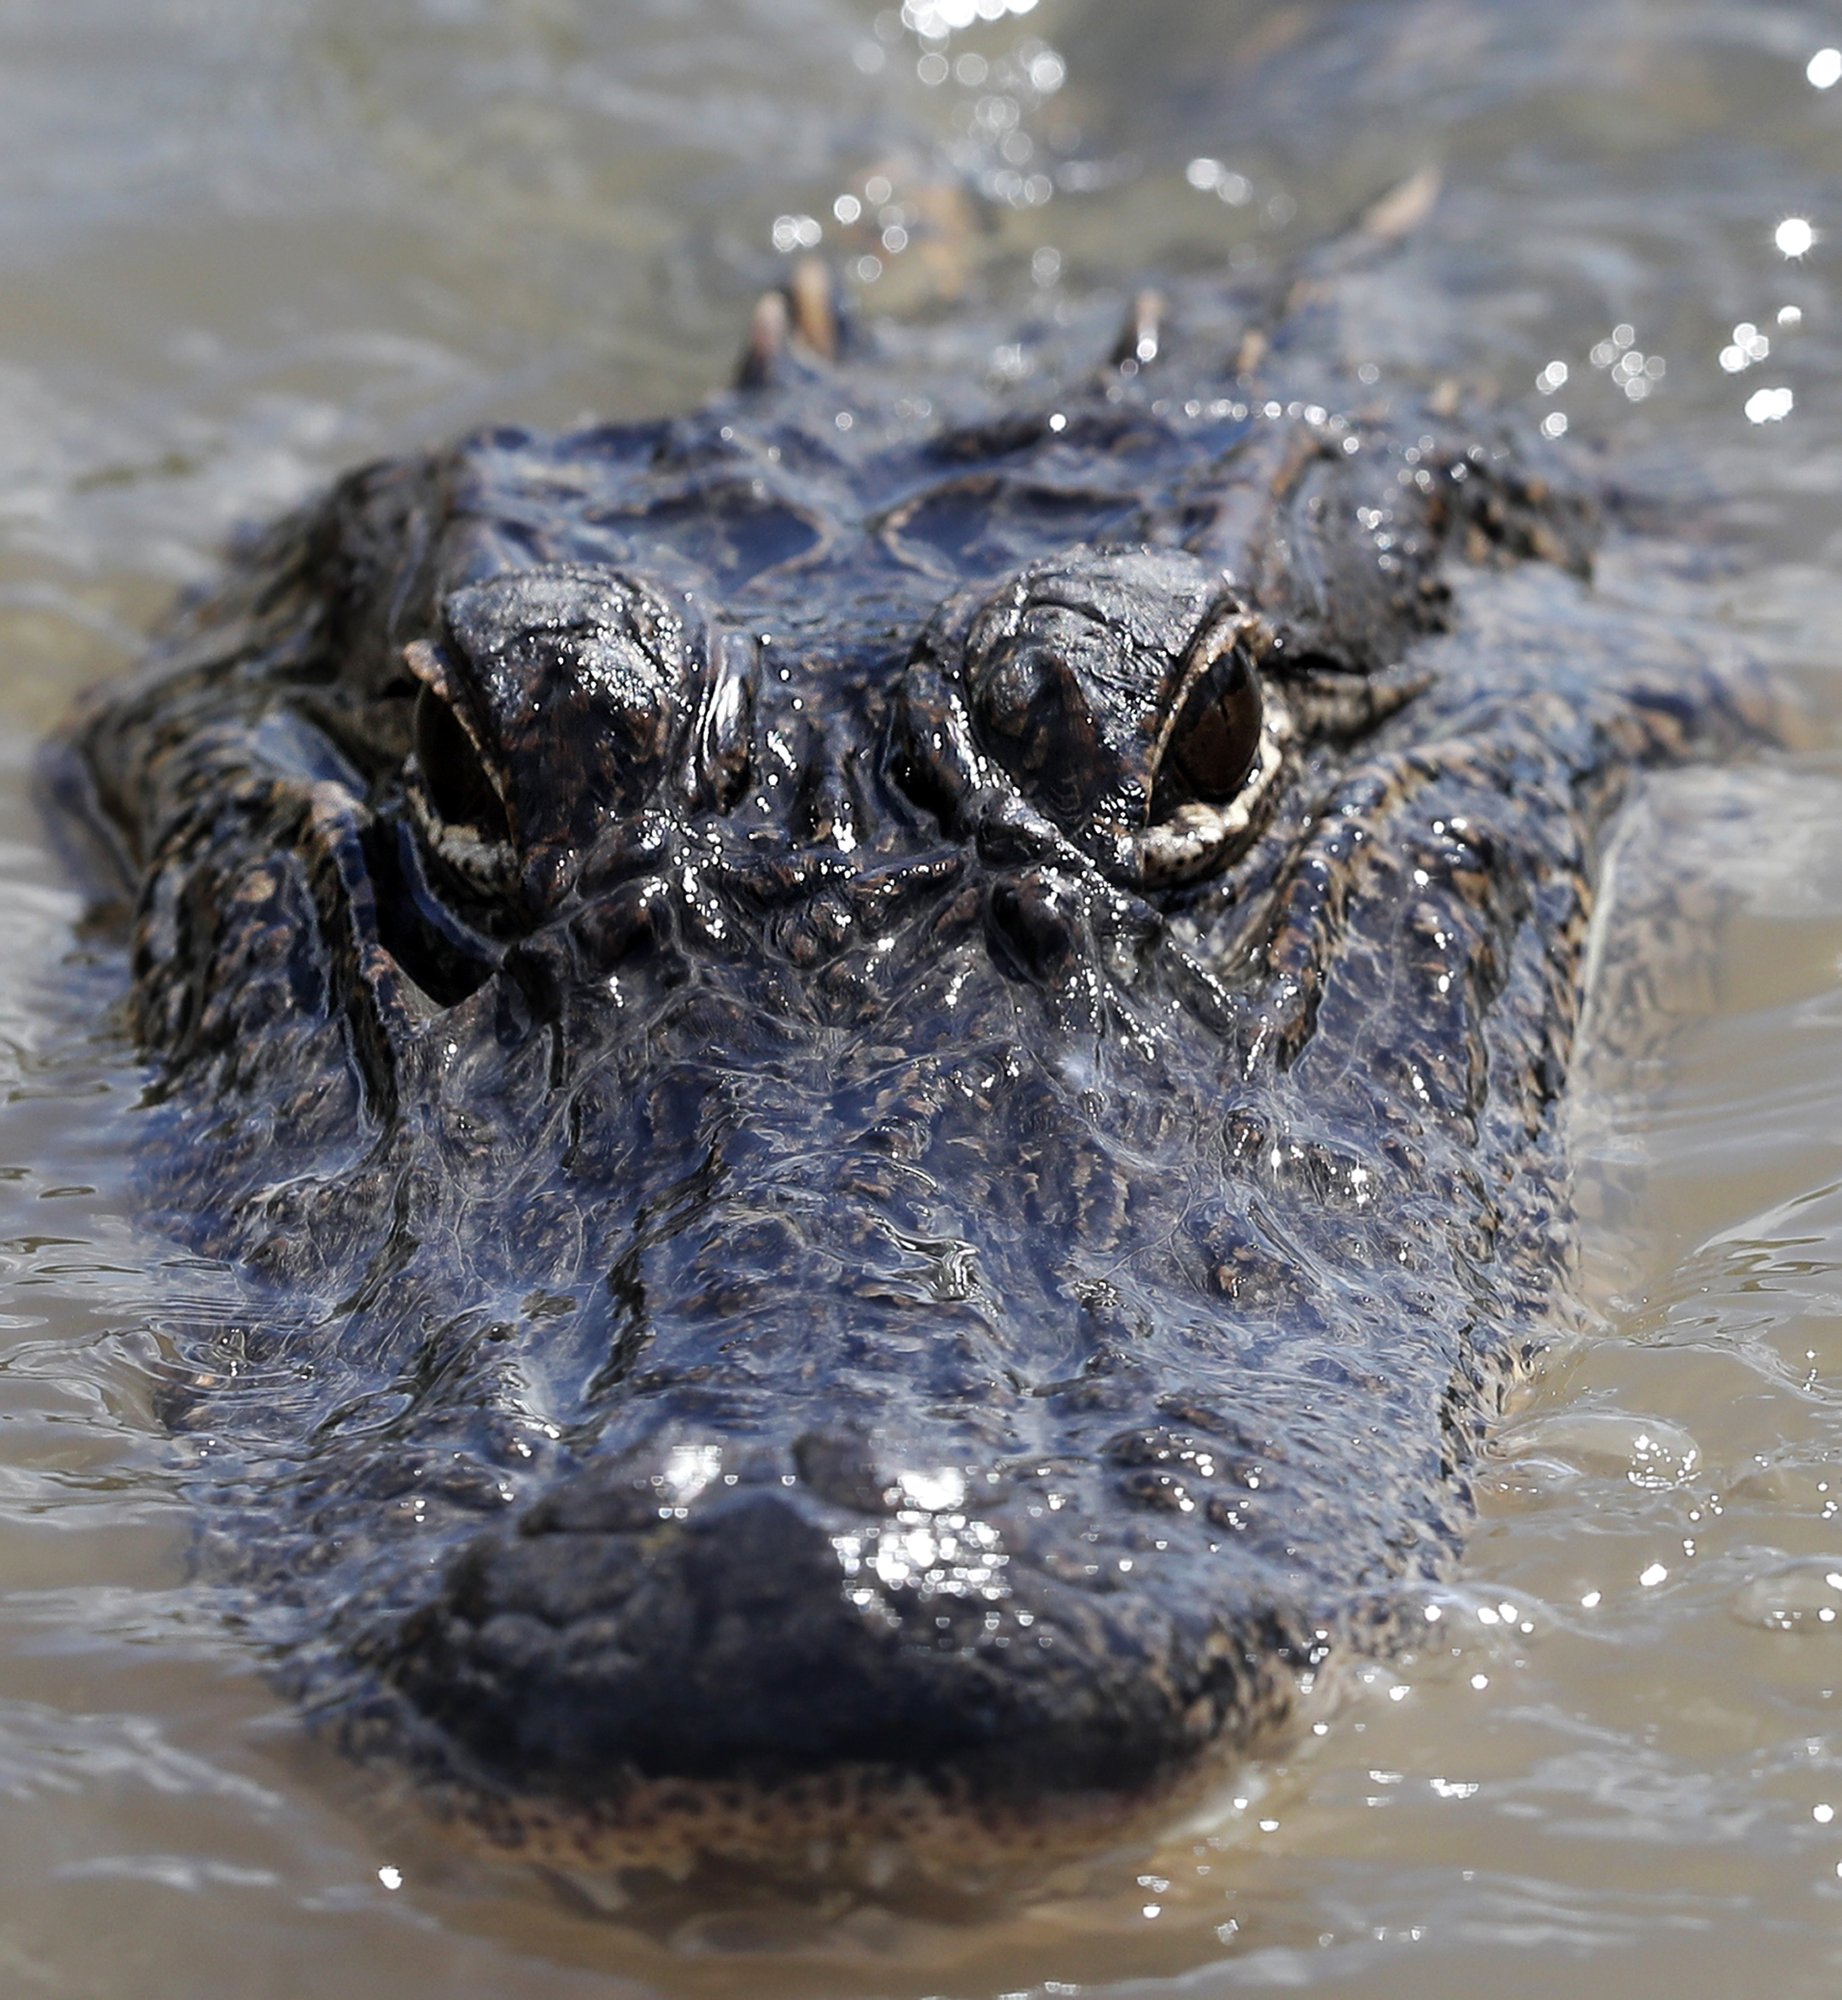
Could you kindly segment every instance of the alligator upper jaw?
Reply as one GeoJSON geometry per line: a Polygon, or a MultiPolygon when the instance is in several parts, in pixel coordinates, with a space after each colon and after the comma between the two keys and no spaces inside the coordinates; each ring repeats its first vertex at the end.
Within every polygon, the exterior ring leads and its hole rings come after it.
{"type": "Polygon", "coordinates": [[[418,1610],[371,1631],[356,1648],[383,1701],[353,1703],[342,1726],[353,1748],[382,1714],[393,1765],[409,1743],[426,1795],[497,1844],[558,1860],[658,1867],[712,1856],[760,1867],[887,1866],[894,1847],[923,1874],[984,1872],[1122,1830],[1198,1776],[1203,1751],[1225,1736],[1245,1751],[1297,1709],[1324,1649],[1270,1617],[1247,1615],[1234,1642],[1221,1616],[1091,1586],[1005,1548],[1001,1528],[961,1513],[864,1518],[774,1480],[725,1490],[681,1521],[660,1522],[627,1485],[589,1479],[467,1546],[418,1610]]]}

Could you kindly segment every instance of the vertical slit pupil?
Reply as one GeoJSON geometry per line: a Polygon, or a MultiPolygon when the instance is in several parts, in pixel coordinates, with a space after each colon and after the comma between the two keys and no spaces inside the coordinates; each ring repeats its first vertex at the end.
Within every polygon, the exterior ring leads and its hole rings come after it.
{"type": "Polygon", "coordinates": [[[1220,653],[1190,687],[1160,766],[1152,817],[1163,818],[1184,802],[1226,803],[1244,784],[1258,757],[1264,708],[1255,671],[1240,649],[1232,646],[1220,653]]]}

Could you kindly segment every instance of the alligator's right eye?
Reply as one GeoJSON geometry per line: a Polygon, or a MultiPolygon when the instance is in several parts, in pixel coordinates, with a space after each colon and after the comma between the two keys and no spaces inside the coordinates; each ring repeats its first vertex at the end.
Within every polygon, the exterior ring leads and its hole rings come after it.
{"type": "Polygon", "coordinates": [[[446,827],[468,830],[483,842],[509,846],[511,835],[506,809],[479,752],[446,700],[425,684],[418,694],[414,719],[414,747],[425,796],[434,816],[446,827]]]}
{"type": "Polygon", "coordinates": [[[1158,749],[1151,816],[1154,821],[1170,818],[1178,809],[1193,802],[1220,806],[1240,794],[1259,761],[1265,711],[1257,673],[1241,641],[1237,619],[1223,620],[1206,632],[1192,653],[1168,729],[1158,749]]]}
{"type": "Polygon", "coordinates": [[[1282,703],[1267,704],[1248,645],[1253,621],[1225,590],[1222,577],[1180,550],[1077,550],[1023,572],[974,619],[963,646],[967,705],[978,740],[1042,812],[1121,875],[1140,881],[1186,878],[1230,855],[1252,834],[1277,771],[1287,720],[1282,703]]]}
{"type": "Polygon", "coordinates": [[[405,661],[421,685],[414,710],[412,759],[407,790],[410,812],[428,848],[464,882],[483,895],[497,897],[510,889],[518,870],[517,850],[501,780],[490,768],[478,743],[454,708],[457,691],[454,662],[445,650],[420,640],[406,648],[405,661]]]}

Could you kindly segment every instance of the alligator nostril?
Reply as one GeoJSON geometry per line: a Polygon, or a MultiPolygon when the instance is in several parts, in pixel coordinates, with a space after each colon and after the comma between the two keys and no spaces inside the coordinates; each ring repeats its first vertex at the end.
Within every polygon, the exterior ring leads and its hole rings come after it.
{"type": "Polygon", "coordinates": [[[745,1759],[822,1760],[835,1739],[873,1738],[887,1725],[881,1705],[901,1686],[882,1666],[894,1642],[845,1600],[839,1558],[826,1531],[780,1483],[725,1490],[682,1520],[661,1520],[637,1456],[615,1477],[583,1475],[526,1517],[518,1532],[484,1534],[449,1566],[434,1598],[370,1648],[376,1667],[408,1698],[484,1762],[539,1790],[596,1796],[617,1770],[694,1775],[732,1771],[745,1759]],[[823,1683],[831,1695],[815,1704],[810,1691],[823,1683]]]}
{"type": "Polygon", "coordinates": [[[660,1517],[660,1492],[653,1479],[637,1468],[627,1468],[614,1477],[573,1479],[535,1503],[517,1523],[517,1532],[526,1538],[553,1535],[634,1535],[656,1527],[660,1517]]]}
{"type": "Polygon", "coordinates": [[[1075,949],[1077,916],[1073,889],[1063,878],[1045,871],[1032,871],[994,886],[987,903],[988,929],[995,957],[1003,968],[1038,982],[1048,981],[1069,960],[1075,949]]]}
{"type": "Polygon", "coordinates": [[[868,1516],[888,1513],[891,1491],[877,1470],[874,1454],[866,1438],[849,1433],[809,1432],[795,1441],[792,1452],[795,1468],[802,1485],[821,1500],[868,1516]]]}
{"type": "MultiPolygon", "coordinates": [[[[487,1529],[447,1566],[419,1608],[373,1627],[361,1650],[382,1682],[465,1749],[486,1781],[543,1801],[597,1805],[654,1781],[779,1789],[811,1779],[912,1774],[946,1789],[965,1781],[996,1801],[1121,1788],[1172,1742],[1203,1681],[1186,1665],[1175,1688],[1158,1673],[1162,1628],[1110,1617],[1080,1563],[1066,1576],[1007,1547],[994,1520],[966,1509],[963,1476],[950,1468],[904,1474],[876,1524],[838,1527],[829,1498],[761,1462],[712,1482],[688,1506],[628,1529],[643,1491],[697,1444],[662,1450],[658,1440],[578,1473],[515,1528],[487,1529]]],[[[797,1449],[803,1473],[847,1491],[864,1470],[871,1439],[844,1432],[807,1434],[797,1449]]]]}

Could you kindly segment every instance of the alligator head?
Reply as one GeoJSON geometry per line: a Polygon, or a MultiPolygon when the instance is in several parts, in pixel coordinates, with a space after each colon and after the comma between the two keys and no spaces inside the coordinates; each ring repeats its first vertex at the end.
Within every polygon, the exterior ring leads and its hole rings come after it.
{"type": "Polygon", "coordinates": [[[240,1586],[280,1677],[340,1741],[417,1773],[430,1796],[500,1840],[644,1859],[688,1848],[778,1853],[793,1833],[1022,1834],[1106,1815],[1285,1720],[1326,1660],[1389,1643],[1403,1605],[1461,1546],[1477,1450],[1566,1279],[1570,1239],[1560,1116],[1597,852],[1632,771],[1738,732],[1745,699],[1692,642],[1591,596],[1589,510],[1501,437],[1359,384],[1290,321],[1257,348],[1209,330],[1180,352],[1141,332],[1118,367],[993,393],[797,363],[767,338],[745,388],[684,420],[536,435],[502,430],[357,473],[239,555],[220,587],[181,610],[140,678],[92,697],[65,738],[62,772],[133,884],[133,1026],[154,1067],[138,1147],[163,1225],[247,1274],[247,1323],[199,1335],[165,1404],[196,1443],[208,1567],[240,1586]]]}

